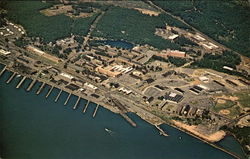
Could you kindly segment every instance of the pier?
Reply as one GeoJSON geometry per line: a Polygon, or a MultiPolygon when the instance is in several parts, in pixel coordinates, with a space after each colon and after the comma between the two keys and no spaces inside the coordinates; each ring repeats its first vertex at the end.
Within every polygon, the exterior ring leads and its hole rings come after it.
{"type": "Polygon", "coordinates": [[[78,98],[73,108],[75,110],[76,109],[79,102],[81,98],[78,96],[78,98]]]}
{"type": "Polygon", "coordinates": [[[37,89],[36,95],[39,95],[42,90],[44,87],[46,83],[44,82],[43,82],[38,90],[37,89]]]}
{"type": "Polygon", "coordinates": [[[137,126],[135,122],[131,119],[124,113],[120,113],[121,116],[126,120],[134,127],[136,127],[137,126]]]}
{"type": "Polygon", "coordinates": [[[52,91],[54,87],[55,86],[51,86],[51,87],[46,95],[46,98],[48,98],[52,91]]]}
{"type": "Polygon", "coordinates": [[[30,91],[35,84],[36,83],[36,79],[34,79],[30,84],[28,88],[27,87],[27,91],[30,91]]]}
{"type": "Polygon", "coordinates": [[[64,101],[64,105],[68,105],[67,104],[70,98],[72,93],[69,93],[69,94],[65,102],[64,101]]]}
{"type": "Polygon", "coordinates": [[[161,135],[165,136],[169,136],[164,130],[159,127],[159,125],[155,125],[156,129],[158,129],[160,134],[161,135]]]}
{"type": "Polygon", "coordinates": [[[25,80],[26,78],[26,76],[23,76],[23,77],[20,81],[16,87],[17,89],[20,88],[20,87],[25,80]]]}
{"type": "Polygon", "coordinates": [[[15,76],[16,74],[16,72],[13,72],[13,73],[10,77],[6,82],[8,85],[10,83],[15,76]]]}
{"type": "Polygon", "coordinates": [[[90,101],[88,99],[88,101],[84,109],[83,108],[83,113],[85,113],[89,104],[90,101]]]}
{"type": "Polygon", "coordinates": [[[0,73],[0,78],[5,71],[7,67],[8,66],[5,66],[0,73]]]}
{"type": "Polygon", "coordinates": [[[98,103],[95,109],[93,115],[93,119],[95,117],[98,109],[99,108],[99,104],[98,103]]]}
{"type": "Polygon", "coordinates": [[[57,102],[62,92],[62,89],[61,89],[57,96],[55,100],[55,102],[57,102]]]}

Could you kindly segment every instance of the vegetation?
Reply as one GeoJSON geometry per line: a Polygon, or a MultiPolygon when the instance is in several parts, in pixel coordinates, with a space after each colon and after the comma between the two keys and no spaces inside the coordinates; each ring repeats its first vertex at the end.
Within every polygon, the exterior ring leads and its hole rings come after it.
{"type": "Polygon", "coordinates": [[[234,135],[243,147],[244,152],[248,155],[250,155],[250,152],[246,146],[249,145],[250,145],[250,137],[249,133],[250,131],[250,127],[241,127],[243,128],[236,126],[235,126],[231,128],[227,126],[223,126],[222,128],[221,126],[221,129],[230,133],[234,135]]]}
{"type": "Polygon", "coordinates": [[[249,103],[250,99],[250,91],[247,91],[243,92],[239,92],[233,95],[236,96],[240,99],[236,100],[239,102],[240,106],[245,107],[246,107],[250,108],[250,101],[249,103]]]}
{"type": "Polygon", "coordinates": [[[6,17],[10,20],[22,25],[27,31],[28,36],[33,37],[41,37],[45,43],[54,42],[59,39],[67,37],[72,33],[78,35],[85,35],[88,31],[89,27],[95,18],[96,15],[86,18],[81,18],[73,19],[67,16],[63,15],[50,16],[50,17],[44,15],[40,13],[40,10],[50,7],[55,3],[51,2],[46,2],[46,3],[38,1],[10,1],[5,4],[4,8],[8,10],[6,17]]]}
{"type": "Polygon", "coordinates": [[[165,49],[169,48],[174,49],[180,49],[180,46],[168,40],[166,40],[158,36],[154,35],[156,27],[160,27],[165,26],[165,22],[175,26],[184,25],[176,20],[175,20],[167,15],[162,14],[157,17],[152,17],[148,15],[143,14],[138,11],[130,9],[115,7],[110,7],[98,23],[96,29],[93,33],[93,36],[97,36],[102,37],[109,39],[120,40],[124,40],[132,43],[141,44],[148,44],[153,46],[159,49],[165,49]]]}
{"type": "Polygon", "coordinates": [[[170,0],[166,1],[154,1],[155,4],[172,13],[175,15],[180,17],[190,24],[219,42],[236,51],[237,51],[243,55],[250,57],[250,45],[249,32],[250,20],[249,22],[250,14],[249,4],[247,1],[239,0],[226,0],[214,1],[212,2],[203,0],[199,1],[184,0],[180,1],[173,1],[170,0]]]}
{"type": "Polygon", "coordinates": [[[238,74],[234,71],[230,71],[222,68],[224,67],[222,66],[227,66],[236,69],[236,65],[239,65],[241,61],[240,56],[235,53],[234,53],[230,51],[224,51],[223,54],[205,54],[203,58],[200,60],[196,61],[191,64],[191,67],[197,68],[195,67],[206,68],[210,68],[220,72],[223,72],[231,74],[238,74]]]}
{"type": "Polygon", "coordinates": [[[183,66],[186,62],[187,64],[187,60],[183,58],[171,57],[168,58],[168,59],[170,63],[178,67],[183,66]]]}
{"type": "Polygon", "coordinates": [[[147,64],[152,62],[156,60],[164,62],[168,62],[178,67],[183,66],[186,62],[187,64],[187,60],[182,58],[171,57],[165,58],[158,56],[153,55],[149,60],[147,63],[147,64]]]}
{"type": "Polygon", "coordinates": [[[236,103],[230,100],[222,99],[226,102],[224,103],[218,103],[212,108],[217,112],[218,112],[223,109],[227,109],[233,107],[236,103]]]}

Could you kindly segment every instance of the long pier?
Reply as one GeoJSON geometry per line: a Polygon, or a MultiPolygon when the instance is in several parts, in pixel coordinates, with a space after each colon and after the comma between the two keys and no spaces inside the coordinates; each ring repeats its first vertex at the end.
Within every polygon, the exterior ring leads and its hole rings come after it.
{"type": "Polygon", "coordinates": [[[99,104],[98,103],[95,109],[93,115],[93,119],[95,117],[98,109],[99,108],[99,104]]]}
{"type": "Polygon", "coordinates": [[[55,100],[55,102],[57,102],[62,92],[62,89],[61,89],[57,96],[55,100]]]}
{"type": "Polygon", "coordinates": [[[20,87],[25,80],[26,78],[26,76],[23,76],[23,77],[20,81],[16,87],[17,89],[20,88],[20,87]]]}
{"type": "Polygon", "coordinates": [[[51,86],[51,87],[46,95],[46,98],[48,98],[52,91],[54,87],[55,86],[51,86]]]}
{"type": "Polygon", "coordinates": [[[69,94],[65,102],[64,101],[64,105],[68,105],[67,104],[70,98],[72,93],[69,93],[69,94]]]}
{"type": "Polygon", "coordinates": [[[85,113],[89,104],[90,100],[89,102],[89,99],[83,110],[83,113],[85,113]]]}
{"type": "Polygon", "coordinates": [[[16,72],[13,72],[13,73],[10,77],[6,82],[8,84],[12,81],[16,74],[16,72]]]}
{"type": "Polygon", "coordinates": [[[0,74],[0,78],[2,75],[5,71],[7,67],[5,64],[5,67],[1,70],[0,74]]]}
{"type": "Polygon", "coordinates": [[[78,98],[73,108],[75,110],[76,109],[79,102],[81,98],[79,95],[78,98]]]}
{"type": "Polygon", "coordinates": [[[134,127],[136,127],[137,126],[135,122],[131,119],[124,113],[120,113],[121,116],[126,120],[134,127]]]}
{"type": "Polygon", "coordinates": [[[34,79],[30,84],[28,88],[27,87],[27,91],[30,91],[36,82],[36,79],[34,79]]]}
{"type": "Polygon", "coordinates": [[[37,91],[36,93],[38,96],[44,87],[46,83],[44,81],[38,90],[37,91]]]}
{"type": "Polygon", "coordinates": [[[159,127],[159,125],[155,125],[156,129],[158,129],[160,133],[160,135],[167,136],[169,136],[164,130],[159,127]]]}

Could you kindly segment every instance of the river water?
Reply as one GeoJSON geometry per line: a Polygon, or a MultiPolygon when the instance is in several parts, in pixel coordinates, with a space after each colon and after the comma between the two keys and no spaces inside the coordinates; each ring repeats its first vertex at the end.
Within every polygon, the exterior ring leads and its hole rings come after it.
{"type": "MultiPolygon", "coordinates": [[[[44,98],[49,88],[47,85],[40,95],[36,95],[35,93],[39,86],[38,82],[29,93],[25,91],[31,80],[26,80],[19,90],[15,88],[21,77],[15,79],[9,84],[5,83],[8,78],[11,74],[6,71],[0,79],[0,154],[2,158],[35,159],[125,159],[229,159],[234,158],[229,155],[202,142],[178,130],[167,125],[161,127],[171,136],[167,137],[160,136],[157,130],[152,126],[132,113],[128,115],[139,125],[135,128],[130,125],[120,116],[100,107],[94,120],[92,116],[95,107],[95,103],[90,103],[86,113],[81,113],[86,101],[82,99],[79,104],[77,110],[71,109],[78,97],[72,96],[65,107],[63,104],[67,97],[67,93],[63,92],[57,103],[53,102],[59,90],[54,89],[48,99],[44,98]],[[105,127],[112,131],[109,132],[105,131],[105,127]]],[[[233,138],[228,138],[220,143],[240,155],[243,155],[239,145],[233,138]]]]}

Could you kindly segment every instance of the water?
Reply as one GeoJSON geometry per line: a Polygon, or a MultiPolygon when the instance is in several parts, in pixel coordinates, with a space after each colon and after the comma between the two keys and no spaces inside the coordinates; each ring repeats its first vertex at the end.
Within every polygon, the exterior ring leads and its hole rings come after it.
{"type": "Polygon", "coordinates": [[[103,44],[109,45],[113,47],[121,48],[125,49],[129,49],[128,50],[133,48],[133,44],[130,43],[125,41],[117,40],[107,40],[102,42],[105,43],[103,44]]]}
{"type": "MultiPolygon", "coordinates": [[[[5,82],[11,74],[6,72],[0,79],[0,137],[1,149],[0,153],[2,158],[45,159],[66,159],[70,158],[79,159],[156,159],[202,159],[231,159],[233,157],[202,142],[174,128],[164,125],[161,127],[167,131],[170,136],[168,137],[159,136],[158,131],[152,126],[132,113],[128,115],[137,123],[138,127],[134,128],[131,126],[120,116],[100,107],[94,119],[91,117],[96,105],[91,102],[86,113],[82,114],[82,109],[87,101],[81,100],[76,111],[72,109],[78,97],[72,96],[66,106],[62,105],[66,99],[68,94],[64,92],[56,104],[54,100],[59,90],[54,89],[47,100],[45,96],[48,90],[47,85],[40,95],[34,95],[39,86],[38,82],[29,93],[25,91],[31,80],[26,80],[20,89],[15,88],[20,78],[15,78],[8,86],[5,82]],[[112,134],[105,131],[105,128],[112,130],[112,134]],[[181,135],[182,139],[178,139],[181,135]]],[[[229,143],[239,148],[237,143],[229,143]]]]}

